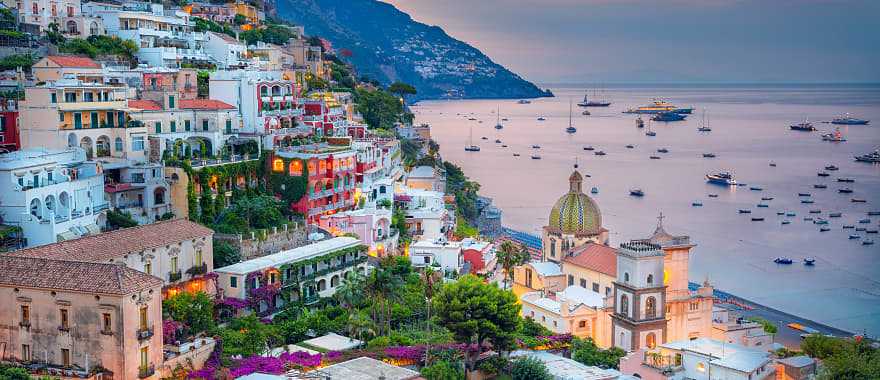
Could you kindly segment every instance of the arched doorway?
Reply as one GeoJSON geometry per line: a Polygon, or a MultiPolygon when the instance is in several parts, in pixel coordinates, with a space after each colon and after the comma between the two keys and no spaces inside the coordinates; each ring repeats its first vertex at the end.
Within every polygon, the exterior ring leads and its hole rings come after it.
{"type": "Polygon", "coordinates": [[[111,155],[110,138],[105,135],[101,135],[96,141],[96,157],[107,157],[111,155]]]}
{"type": "Polygon", "coordinates": [[[31,215],[36,217],[38,220],[42,220],[43,217],[42,212],[42,202],[37,198],[33,198],[30,203],[29,210],[31,215]]]}
{"type": "Polygon", "coordinates": [[[156,205],[160,205],[165,203],[165,188],[161,187],[159,187],[154,190],[154,204],[156,205]]]}
{"type": "Polygon", "coordinates": [[[68,136],[67,143],[68,147],[76,147],[78,143],[78,139],[75,133],[70,133],[68,136]]]}
{"type": "Polygon", "coordinates": [[[85,150],[87,158],[88,159],[92,159],[93,157],[94,148],[93,147],[93,143],[90,137],[86,136],[80,140],[80,147],[85,150]]]}
{"type": "Polygon", "coordinates": [[[66,23],[66,28],[68,33],[71,34],[78,34],[77,28],[77,24],[75,21],[71,20],[66,23]]]}

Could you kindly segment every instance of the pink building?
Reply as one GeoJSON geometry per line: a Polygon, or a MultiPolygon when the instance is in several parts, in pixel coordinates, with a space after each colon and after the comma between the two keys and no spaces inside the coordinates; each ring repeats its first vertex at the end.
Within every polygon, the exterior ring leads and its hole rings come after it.
{"type": "Polygon", "coordinates": [[[368,254],[375,257],[381,257],[395,253],[398,235],[397,231],[392,229],[391,224],[392,213],[390,209],[375,208],[373,209],[362,209],[321,216],[319,222],[321,227],[336,235],[353,234],[357,235],[363,243],[369,247],[368,254]]]}

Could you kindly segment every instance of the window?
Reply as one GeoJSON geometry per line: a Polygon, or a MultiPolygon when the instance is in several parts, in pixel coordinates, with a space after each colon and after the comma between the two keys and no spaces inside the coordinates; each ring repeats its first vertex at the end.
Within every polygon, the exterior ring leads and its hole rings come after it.
{"type": "Polygon", "coordinates": [[[271,284],[275,284],[276,280],[276,273],[270,273],[269,279],[269,283],[271,284]]]}
{"type": "Polygon", "coordinates": [[[605,294],[606,296],[610,295],[611,291],[611,288],[609,287],[605,287],[605,294]]]}
{"type": "Polygon", "coordinates": [[[144,137],[142,136],[136,136],[132,138],[132,151],[144,151],[144,137]]]}
{"type": "Polygon", "coordinates": [[[594,282],[592,284],[592,291],[598,293],[600,288],[598,283],[594,282]]]}
{"type": "Polygon", "coordinates": [[[550,256],[555,258],[556,248],[555,240],[551,239],[550,242],[550,256]]]}
{"type": "Polygon", "coordinates": [[[622,295],[620,299],[620,313],[626,315],[628,315],[628,299],[627,295],[622,295]]]}
{"type": "Polygon", "coordinates": [[[568,286],[572,286],[574,283],[574,276],[572,275],[568,275],[568,286]]]}
{"type": "Polygon", "coordinates": [[[115,150],[118,152],[120,152],[124,150],[124,145],[123,140],[119,137],[118,136],[115,140],[114,145],[115,150]]]}
{"type": "Polygon", "coordinates": [[[195,265],[199,265],[200,266],[203,262],[203,256],[202,251],[203,250],[200,249],[196,250],[195,261],[195,265]]]}
{"type": "Polygon", "coordinates": [[[527,268],[526,270],[525,268],[525,283],[526,287],[531,288],[532,286],[532,270],[527,268]]]}
{"type": "Polygon", "coordinates": [[[653,275],[651,274],[650,273],[647,277],[647,283],[648,285],[652,285],[653,283],[653,275]]]}
{"type": "Polygon", "coordinates": [[[140,367],[143,369],[147,369],[149,365],[149,347],[144,347],[140,349],[140,367]]]}
{"type": "Polygon", "coordinates": [[[93,128],[99,128],[99,124],[98,113],[96,112],[91,112],[90,115],[90,127],[93,128]]]}
{"type": "Polygon", "coordinates": [[[147,274],[152,274],[151,267],[151,263],[152,262],[148,261],[144,264],[144,272],[147,274]]]}
{"type": "Polygon", "coordinates": [[[546,322],[546,316],[542,316],[542,322],[546,322]]]}
{"type": "Polygon", "coordinates": [[[61,360],[62,366],[67,367],[71,366],[70,359],[70,350],[68,349],[61,349],[61,360]]]}
{"type": "Polygon", "coordinates": [[[64,122],[65,120],[65,116],[63,112],[59,112],[59,120],[60,122],[64,122]]]}
{"type": "Polygon", "coordinates": [[[158,133],[162,133],[162,126],[161,122],[155,122],[155,133],[160,134],[158,133]]]}
{"type": "Polygon", "coordinates": [[[170,130],[172,133],[176,132],[176,121],[170,121],[170,130]]]}
{"type": "Polygon", "coordinates": [[[175,98],[173,95],[169,95],[168,100],[169,108],[171,109],[175,108],[175,98]]]}
{"type": "Polygon", "coordinates": [[[580,279],[579,283],[580,287],[586,289],[587,285],[586,279],[580,279]]]}
{"type": "Polygon", "coordinates": [[[113,127],[115,122],[114,119],[114,112],[110,111],[109,110],[106,114],[107,125],[112,128],[113,127]]]}
{"type": "Polygon", "coordinates": [[[60,309],[60,329],[65,330],[69,330],[69,323],[68,310],[66,309],[60,309]]]}
{"type": "Polygon", "coordinates": [[[655,297],[648,297],[645,304],[645,318],[655,318],[656,316],[656,301],[655,297]]]}
{"type": "Polygon", "coordinates": [[[656,347],[656,334],[652,332],[653,333],[648,333],[646,337],[646,344],[647,348],[652,349],[656,347]]]}
{"type": "Polygon", "coordinates": [[[77,98],[76,93],[72,92],[68,92],[64,93],[65,102],[76,102],[77,100],[77,98]]]}
{"type": "Polygon", "coordinates": [[[203,119],[202,122],[202,127],[203,131],[208,131],[209,127],[209,120],[207,119],[203,119]]]}
{"type": "Polygon", "coordinates": [[[689,310],[692,311],[696,311],[700,309],[700,305],[699,302],[691,302],[689,305],[689,310]]]}
{"type": "Polygon", "coordinates": [[[293,160],[292,160],[289,166],[289,175],[294,176],[302,176],[303,166],[302,161],[295,159],[293,160]]]}
{"type": "Polygon", "coordinates": [[[51,171],[48,171],[47,174],[47,180],[50,184],[53,180],[53,174],[55,174],[51,171]]]}
{"type": "Polygon", "coordinates": [[[26,344],[22,344],[21,347],[21,360],[27,362],[32,360],[31,357],[31,351],[30,346],[26,344]]]}
{"type": "Polygon", "coordinates": [[[701,372],[705,372],[706,371],[705,364],[701,362],[699,363],[698,363],[696,367],[697,371],[701,372]]]}
{"type": "Polygon", "coordinates": [[[424,256],[423,258],[423,262],[426,264],[430,264],[430,256],[424,256]]]}
{"type": "Polygon", "coordinates": [[[57,94],[53,92],[53,93],[50,94],[50,102],[54,104],[55,103],[57,103],[57,94]]]}
{"type": "Polygon", "coordinates": [[[110,332],[112,331],[111,314],[109,313],[103,313],[102,316],[102,331],[105,332],[110,332]]]}
{"type": "Polygon", "coordinates": [[[184,120],[184,128],[187,132],[191,130],[191,121],[189,120],[184,120]]]}
{"type": "Polygon", "coordinates": [[[233,276],[231,277],[230,278],[230,287],[233,288],[237,288],[237,277],[233,276]]]}
{"type": "Polygon", "coordinates": [[[553,326],[556,327],[557,327],[557,322],[555,319],[553,322],[553,326]]]}
{"type": "Polygon", "coordinates": [[[147,319],[148,313],[148,308],[146,307],[142,307],[139,311],[139,328],[142,330],[146,330],[148,327],[148,323],[147,319]]]}
{"type": "Polygon", "coordinates": [[[170,262],[171,272],[173,272],[173,273],[178,271],[178,258],[176,257],[171,257],[170,262]]]}
{"type": "Polygon", "coordinates": [[[273,162],[273,171],[278,172],[282,172],[284,169],[284,163],[282,159],[278,158],[276,158],[273,162]]]}
{"type": "Polygon", "coordinates": [[[624,276],[624,282],[629,282],[629,273],[626,273],[625,271],[624,276]]]}
{"type": "Polygon", "coordinates": [[[94,100],[94,94],[90,92],[84,92],[83,95],[83,100],[86,102],[93,102],[94,100]]]}
{"type": "Polygon", "coordinates": [[[30,325],[30,321],[29,306],[25,305],[21,305],[20,308],[21,324],[24,325],[30,325]]]}
{"type": "Polygon", "coordinates": [[[232,120],[226,120],[226,132],[227,134],[231,134],[232,132],[232,120]]]}

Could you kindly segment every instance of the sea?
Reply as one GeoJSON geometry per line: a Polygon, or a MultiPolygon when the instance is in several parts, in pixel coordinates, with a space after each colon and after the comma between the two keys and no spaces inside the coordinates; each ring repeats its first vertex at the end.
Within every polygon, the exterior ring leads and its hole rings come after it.
{"type": "Polygon", "coordinates": [[[604,86],[597,94],[613,103],[609,108],[589,108],[589,117],[575,104],[594,90],[579,86],[554,85],[554,98],[531,99],[531,104],[517,104],[516,100],[456,100],[424,101],[411,106],[417,122],[430,124],[433,139],[440,143],[442,158],[461,166],[466,174],[481,185],[480,192],[503,210],[503,225],[538,235],[555,201],[569,189],[567,179],[576,165],[585,176],[585,192],[595,187],[599,194],[591,194],[601,209],[603,226],[610,230],[611,245],[651,235],[662,212],[664,229],[674,235],[689,235],[696,244],[690,262],[690,281],[707,281],[719,289],[767,306],[858,334],[880,337],[880,236],[843,228],[845,224],[876,231],[880,216],[867,216],[867,211],[880,210],[880,164],[858,163],[852,157],[880,149],[880,85],[742,85],[634,85],[604,86]],[[621,111],[649,103],[657,97],[695,110],[685,121],[649,123],[655,138],[636,127],[636,116],[621,111]],[[829,121],[843,114],[873,120],[870,125],[840,127],[845,142],[823,142],[820,135],[836,129],[829,121]],[[730,187],[708,184],[704,175],[724,170],[731,171],[744,186],[730,187]],[[788,125],[809,120],[820,130],[815,132],[791,131],[788,125]],[[828,219],[827,233],[804,217],[828,219]],[[816,176],[830,164],[840,168],[826,177],[816,176]],[[793,259],[791,266],[773,263],[778,256],[793,259]],[[570,107],[575,134],[566,134],[570,107]],[[479,152],[463,151],[471,137],[479,152]],[[713,131],[697,132],[704,118],[713,131]],[[631,188],[642,188],[644,197],[630,196],[631,188]],[[589,146],[607,153],[603,157],[582,148],[589,146]],[[815,258],[815,266],[803,265],[803,258],[815,258]],[[495,130],[499,110],[504,129],[495,130]],[[839,188],[852,188],[851,194],[838,193],[839,188]],[[874,239],[875,245],[862,245],[865,239],[874,239]],[[852,178],[852,183],[838,182],[837,178],[852,178]],[[866,203],[851,203],[852,198],[863,198],[866,203]],[[843,213],[839,218],[828,217],[833,211],[843,213]],[[813,184],[825,184],[827,189],[816,189],[813,184]],[[540,154],[541,160],[529,159],[532,154],[540,154]],[[740,208],[751,210],[751,214],[739,213],[740,208]],[[800,203],[804,199],[814,200],[812,204],[800,203]],[[702,157],[711,151],[716,158],[702,157]],[[796,216],[777,215],[792,211],[796,216]],[[665,147],[669,153],[656,152],[665,147]]]}

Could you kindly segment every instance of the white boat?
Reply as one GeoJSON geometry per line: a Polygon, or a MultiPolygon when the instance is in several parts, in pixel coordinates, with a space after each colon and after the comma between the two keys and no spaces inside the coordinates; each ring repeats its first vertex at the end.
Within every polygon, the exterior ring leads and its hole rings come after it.
{"type": "Polygon", "coordinates": [[[712,130],[710,126],[709,125],[705,110],[704,109],[703,116],[700,127],[699,126],[698,131],[703,132],[711,132],[712,130]]]}
{"type": "Polygon", "coordinates": [[[478,152],[480,151],[480,147],[476,145],[473,144],[472,139],[472,127],[471,125],[470,130],[468,142],[468,146],[467,144],[464,149],[465,151],[474,152],[478,152]]]}

